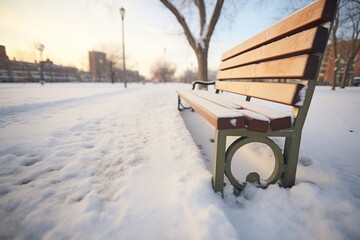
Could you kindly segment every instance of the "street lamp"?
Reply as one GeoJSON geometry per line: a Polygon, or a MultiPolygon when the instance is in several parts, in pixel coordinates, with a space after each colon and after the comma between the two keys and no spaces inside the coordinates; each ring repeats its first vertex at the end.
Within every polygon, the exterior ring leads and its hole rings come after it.
{"type": "Polygon", "coordinates": [[[124,36],[124,22],[125,10],[122,6],[120,9],[120,13],[122,21],[122,40],[123,56],[123,70],[124,84],[125,89],[127,86],[127,77],[126,72],[125,57],[125,53],[124,36]]]}
{"type": "Polygon", "coordinates": [[[35,46],[38,51],[39,49],[40,55],[39,69],[40,71],[40,81],[43,85],[44,77],[43,70],[43,66],[44,62],[43,64],[42,54],[45,47],[44,44],[40,43],[36,43],[35,46]]]}

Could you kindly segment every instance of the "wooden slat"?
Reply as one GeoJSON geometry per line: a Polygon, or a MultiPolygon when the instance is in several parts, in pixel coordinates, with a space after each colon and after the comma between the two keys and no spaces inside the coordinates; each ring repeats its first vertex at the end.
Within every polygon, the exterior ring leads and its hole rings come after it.
{"type": "Polygon", "coordinates": [[[190,92],[198,96],[216,104],[230,109],[238,109],[238,111],[242,113],[245,119],[246,128],[251,131],[262,132],[266,132],[268,128],[270,121],[270,119],[262,114],[251,111],[251,109],[242,109],[238,104],[232,103],[229,101],[225,99],[221,99],[219,94],[216,94],[208,91],[200,90],[194,90],[190,92]]]}
{"type": "Polygon", "coordinates": [[[323,52],[325,48],[327,40],[328,33],[327,29],[322,27],[318,27],[290,36],[292,37],[285,38],[267,45],[264,45],[258,48],[253,50],[229,59],[221,63],[220,68],[222,70],[238,66],[271,59],[277,59],[297,55],[303,54],[307,54],[319,52],[323,52]]]}
{"type": "Polygon", "coordinates": [[[222,95],[220,94],[216,94],[216,93],[205,90],[192,90],[193,94],[195,94],[203,98],[213,102],[224,107],[232,109],[241,109],[241,107],[237,104],[232,102],[227,99],[221,98],[222,95]]]}
{"type": "Polygon", "coordinates": [[[275,131],[290,128],[292,125],[292,119],[291,114],[287,113],[279,112],[273,109],[246,101],[233,98],[229,97],[230,96],[219,95],[219,97],[222,97],[232,103],[237,105],[242,109],[246,109],[263,115],[270,119],[270,126],[273,131],[275,131]]]}
{"type": "Polygon", "coordinates": [[[305,86],[301,84],[285,83],[279,83],[257,82],[245,82],[223,81],[217,81],[215,84],[216,89],[217,89],[229,92],[257,98],[294,106],[299,102],[299,94],[300,90],[305,86]]]}
{"type": "MultiPolygon", "coordinates": [[[[212,92],[201,90],[196,90],[196,94],[202,97],[215,102],[220,105],[224,106],[228,108],[239,109],[244,109],[249,110],[255,113],[257,113],[268,118],[270,122],[270,126],[273,131],[285,129],[290,128],[292,124],[292,118],[290,113],[281,112],[271,108],[250,102],[239,99],[228,95],[222,94],[216,94],[212,92]]],[[[245,117],[246,113],[242,112],[245,117]]]]}
{"type": "Polygon", "coordinates": [[[244,115],[237,111],[223,107],[214,103],[213,103],[193,94],[189,91],[183,90],[178,90],[177,92],[180,97],[185,101],[197,112],[204,118],[213,126],[217,129],[221,130],[226,129],[230,129],[245,128],[245,120],[244,115]]]}
{"type": "Polygon", "coordinates": [[[319,57],[315,55],[304,55],[300,56],[277,60],[255,64],[248,65],[240,67],[224,70],[218,71],[217,79],[221,80],[232,79],[265,79],[269,78],[282,79],[315,79],[316,75],[317,68],[319,63],[319,57]]]}
{"type": "Polygon", "coordinates": [[[336,5],[336,0],[330,0],[326,1],[324,0],[320,0],[298,11],[276,24],[258,34],[223,54],[222,60],[224,60],[247,51],[275,40],[313,27],[321,25],[321,24],[332,20],[335,13],[336,5]]]}
{"type": "Polygon", "coordinates": [[[266,117],[257,113],[255,113],[249,110],[238,110],[244,115],[245,119],[246,127],[249,131],[260,132],[265,132],[267,131],[269,126],[270,120],[266,117]]]}

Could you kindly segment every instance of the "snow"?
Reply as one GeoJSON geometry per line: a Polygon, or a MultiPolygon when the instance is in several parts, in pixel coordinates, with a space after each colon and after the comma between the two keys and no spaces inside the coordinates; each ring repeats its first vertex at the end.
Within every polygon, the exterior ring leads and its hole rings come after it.
{"type": "Polygon", "coordinates": [[[228,108],[239,109],[245,109],[240,111],[248,112],[253,115],[252,118],[261,119],[259,120],[269,121],[269,119],[275,119],[284,118],[292,116],[288,107],[287,111],[282,110],[280,111],[276,109],[263,105],[263,103],[268,101],[262,101],[262,104],[256,103],[254,105],[254,101],[250,102],[244,100],[244,96],[238,94],[234,94],[225,92],[220,94],[215,94],[215,91],[209,87],[209,91],[201,90],[196,90],[196,94],[201,96],[209,100],[216,99],[216,103],[217,103],[228,108]],[[257,112],[259,114],[253,114],[257,112]]]}
{"type": "Polygon", "coordinates": [[[209,27],[206,23],[203,28],[203,30],[199,37],[195,39],[197,40],[196,41],[197,45],[200,45],[202,49],[205,49],[205,45],[206,39],[208,33],[208,29],[209,27]]]}
{"type": "Polygon", "coordinates": [[[247,110],[237,110],[246,116],[250,117],[250,118],[263,121],[268,122],[270,122],[270,119],[263,115],[247,110]]]}
{"type": "Polygon", "coordinates": [[[218,118],[228,118],[243,117],[244,115],[239,111],[226,108],[225,108],[220,105],[207,100],[196,95],[191,93],[193,91],[187,91],[179,90],[178,93],[182,96],[191,100],[193,99],[197,104],[203,108],[207,109],[211,114],[218,118]]]}
{"type": "Polygon", "coordinates": [[[305,86],[300,90],[299,95],[299,101],[294,105],[299,106],[301,107],[304,103],[304,99],[305,101],[306,94],[308,87],[307,85],[303,85],[305,86]]]}
{"type": "MultiPolygon", "coordinates": [[[[360,196],[359,149],[360,131],[360,88],[331,91],[329,87],[317,87],[313,99],[303,132],[296,184],[292,189],[285,189],[273,184],[264,190],[250,185],[238,196],[233,194],[233,188],[227,184],[224,193],[224,198],[213,192],[211,184],[213,145],[213,128],[196,113],[189,111],[177,112],[175,89],[190,89],[191,85],[179,84],[138,85],[129,83],[127,90],[118,84],[77,84],[0,84],[0,239],[338,239],[360,239],[360,196]]],[[[232,164],[241,163],[237,174],[245,174],[256,170],[264,180],[270,172],[273,162],[271,151],[264,145],[253,143],[245,146],[236,153],[232,164]]],[[[281,146],[284,140],[275,138],[281,146]]]]}
{"type": "Polygon", "coordinates": [[[230,122],[235,128],[237,124],[237,120],[235,119],[231,119],[230,122]]]}

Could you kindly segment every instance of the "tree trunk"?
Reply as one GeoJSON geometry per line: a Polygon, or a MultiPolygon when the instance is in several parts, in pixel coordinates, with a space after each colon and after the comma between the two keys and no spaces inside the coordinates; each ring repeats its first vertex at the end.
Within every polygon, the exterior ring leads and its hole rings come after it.
{"type": "Polygon", "coordinates": [[[337,40],[338,42],[337,36],[337,32],[339,25],[339,8],[337,8],[337,10],[333,25],[331,32],[332,38],[332,43],[334,58],[334,73],[332,85],[332,90],[334,90],[336,89],[337,77],[338,65],[340,57],[338,56],[337,45],[337,40]]]}
{"type": "MultiPolygon", "coordinates": [[[[201,49],[199,46],[196,51],[196,55],[198,63],[198,71],[197,76],[198,80],[207,81],[208,81],[208,62],[207,64],[208,50],[206,49],[201,49]]],[[[207,89],[207,86],[205,85],[200,85],[199,83],[199,89],[207,89]]]]}
{"type": "Polygon", "coordinates": [[[347,75],[348,69],[348,63],[347,63],[344,68],[344,71],[341,77],[340,84],[340,88],[344,89],[346,85],[346,81],[347,77],[348,73],[347,75]]]}
{"type": "Polygon", "coordinates": [[[332,86],[332,90],[335,90],[336,89],[337,77],[337,67],[335,67],[334,72],[332,86]]]}
{"type": "Polygon", "coordinates": [[[208,81],[208,68],[207,59],[208,53],[206,49],[198,49],[196,54],[198,63],[198,75],[197,73],[198,80],[208,81]]]}
{"type": "Polygon", "coordinates": [[[353,62],[353,59],[351,58],[349,58],[346,63],[345,66],[343,75],[342,75],[340,87],[343,88],[345,88],[347,84],[347,80],[349,76],[349,70],[353,62]]]}

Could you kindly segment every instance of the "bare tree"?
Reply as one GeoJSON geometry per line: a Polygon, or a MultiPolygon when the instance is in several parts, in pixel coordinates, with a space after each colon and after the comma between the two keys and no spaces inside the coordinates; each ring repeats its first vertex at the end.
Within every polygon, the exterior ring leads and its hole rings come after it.
{"type": "Polygon", "coordinates": [[[154,63],[154,64],[151,71],[152,73],[152,80],[155,82],[164,82],[164,83],[168,82],[172,82],[175,80],[174,76],[176,69],[170,63],[163,61],[159,60],[154,63]]]}
{"type": "Polygon", "coordinates": [[[353,76],[350,76],[350,70],[354,63],[354,61],[360,49],[360,38],[359,40],[360,34],[360,2],[356,0],[348,0],[345,6],[344,21],[344,26],[348,33],[349,44],[346,44],[346,49],[344,49],[344,57],[345,61],[344,68],[344,72],[341,79],[341,83],[340,87],[344,89],[349,80],[353,76]]]}
{"type": "Polygon", "coordinates": [[[196,74],[196,72],[189,69],[188,69],[186,70],[185,70],[179,78],[180,81],[186,83],[190,83],[196,79],[197,72],[196,74]]]}
{"type": "Polygon", "coordinates": [[[338,82],[338,76],[341,72],[340,79],[340,87],[343,88],[347,85],[348,82],[351,77],[350,71],[353,65],[357,55],[360,50],[360,0],[340,0],[338,11],[333,25],[331,38],[332,50],[334,54],[334,70],[333,77],[332,90],[335,90],[336,86],[338,82]]]}
{"type": "Polygon", "coordinates": [[[338,50],[337,52],[338,47],[337,45],[338,39],[337,35],[339,27],[339,17],[340,7],[338,7],[334,21],[332,30],[331,34],[331,38],[334,56],[334,64],[332,88],[332,90],[335,90],[337,82],[337,77],[339,65],[339,61],[338,50]]]}
{"type": "Polygon", "coordinates": [[[98,51],[103,52],[107,55],[106,56],[107,61],[112,63],[114,69],[122,69],[122,61],[123,61],[120,50],[116,44],[101,44],[96,47],[96,48],[98,51]]]}
{"type": "Polygon", "coordinates": [[[200,30],[199,35],[195,35],[190,29],[188,23],[175,4],[168,0],[160,0],[175,16],[177,20],[183,29],[188,42],[195,53],[197,58],[198,66],[198,71],[197,78],[206,81],[208,80],[208,65],[207,61],[208,57],[208,52],[210,40],[213,33],[221,12],[225,0],[217,0],[209,22],[208,23],[206,7],[209,6],[205,4],[204,0],[194,0],[193,2],[198,10],[200,25],[200,30]]]}

